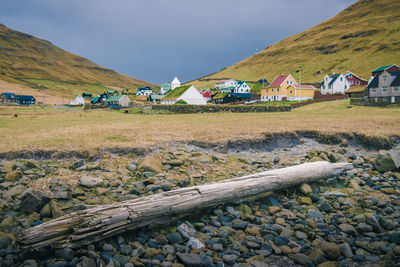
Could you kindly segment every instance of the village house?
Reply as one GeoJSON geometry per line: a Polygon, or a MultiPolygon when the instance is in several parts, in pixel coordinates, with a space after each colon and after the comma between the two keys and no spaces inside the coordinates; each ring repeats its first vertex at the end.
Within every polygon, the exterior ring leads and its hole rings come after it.
{"type": "Polygon", "coordinates": [[[27,95],[17,95],[18,104],[21,105],[34,105],[36,102],[35,98],[33,96],[27,95]]]}
{"type": "Polygon", "coordinates": [[[179,101],[181,100],[186,103],[188,104],[197,105],[206,105],[207,101],[193,85],[189,85],[187,86],[181,86],[176,88],[165,95],[161,100],[161,104],[174,104],[179,101]]]}
{"type": "Polygon", "coordinates": [[[347,79],[345,74],[333,74],[331,75],[325,75],[324,79],[321,83],[321,93],[322,95],[331,94],[345,94],[348,88],[349,89],[350,88],[350,84],[348,80],[347,79]]]}
{"type": "Polygon", "coordinates": [[[150,86],[146,86],[142,88],[138,88],[136,95],[139,95],[150,96],[153,92],[152,88],[150,86]]]}
{"type": "Polygon", "coordinates": [[[116,108],[121,107],[126,108],[124,107],[129,107],[130,101],[129,97],[125,95],[112,95],[114,96],[110,96],[105,102],[105,103],[107,106],[116,107],[116,108]]]}
{"type": "Polygon", "coordinates": [[[218,93],[214,95],[211,99],[211,102],[215,104],[225,104],[235,102],[239,100],[239,98],[232,93],[230,92],[218,92],[218,93]]]}
{"type": "Polygon", "coordinates": [[[13,93],[10,93],[4,92],[0,94],[0,103],[7,104],[17,104],[18,102],[17,95],[13,93]]]}
{"type": "MultiPolygon", "coordinates": [[[[350,87],[359,86],[366,86],[368,83],[368,81],[363,79],[355,74],[351,72],[347,72],[345,75],[345,76],[349,83],[350,87]]],[[[347,94],[347,91],[346,92],[347,94]]]]}
{"type": "Polygon", "coordinates": [[[176,77],[174,77],[173,81],[171,83],[171,90],[175,90],[174,89],[181,86],[181,84],[178,78],[176,77]]]}
{"type": "Polygon", "coordinates": [[[385,66],[375,69],[372,73],[373,78],[367,87],[369,100],[370,104],[384,105],[394,103],[400,103],[400,71],[398,67],[395,64],[391,65],[385,66]]]}
{"type": "Polygon", "coordinates": [[[297,85],[297,83],[293,77],[289,74],[290,75],[281,75],[276,77],[271,83],[268,87],[261,90],[261,100],[262,102],[271,101],[286,101],[288,96],[287,97],[287,93],[286,89],[291,85],[297,85]]]}
{"type": "Polygon", "coordinates": [[[309,100],[314,98],[314,94],[316,89],[314,86],[310,85],[300,84],[302,85],[295,84],[291,84],[286,88],[287,95],[286,99],[289,101],[309,100]]]}
{"type": "Polygon", "coordinates": [[[87,98],[91,99],[93,97],[92,93],[87,92],[83,92],[82,95],[83,98],[87,98]]]}
{"type": "Polygon", "coordinates": [[[69,103],[69,106],[80,106],[84,105],[85,101],[82,95],[78,95],[74,100],[69,103]]]}
{"type": "Polygon", "coordinates": [[[227,79],[225,80],[221,80],[216,83],[215,89],[220,91],[223,92],[233,92],[237,85],[237,81],[232,79],[227,79]]]}
{"type": "Polygon", "coordinates": [[[250,99],[251,97],[251,89],[245,81],[238,81],[236,84],[236,86],[233,91],[233,94],[239,98],[242,99],[250,99]]]}
{"type": "Polygon", "coordinates": [[[154,104],[159,104],[161,103],[161,99],[165,96],[162,94],[153,94],[151,95],[147,98],[148,103],[149,102],[152,102],[154,104]]]}
{"type": "Polygon", "coordinates": [[[202,95],[207,101],[211,100],[212,95],[213,93],[211,89],[209,88],[203,88],[201,89],[200,90],[200,94],[202,94],[202,95]]]}

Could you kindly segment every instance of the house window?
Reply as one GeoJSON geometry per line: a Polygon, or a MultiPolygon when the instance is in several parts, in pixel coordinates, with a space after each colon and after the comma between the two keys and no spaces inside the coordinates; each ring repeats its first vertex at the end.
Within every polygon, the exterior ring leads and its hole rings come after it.
{"type": "Polygon", "coordinates": [[[268,93],[268,89],[266,89],[266,93],[268,93]]]}
{"type": "Polygon", "coordinates": [[[292,94],[292,90],[288,91],[291,93],[289,94],[292,94]]]}
{"type": "Polygon", "coordinates": [[[395,103],[395,97],[391,97],[391,103],[395,103]]]}
{"type": "Polygon", "coordinates": [[[271,89],[271,92],[274,92],[274,89],[271,89]]]}
{"type": "Polygon", "coordinates": [[[399,87],[394,87],[393,90],[393,92],[399,92],[399,87]]]}
{"type": "Polygon", "coordinates": [[[387,81],[387,76],[382,76],[382,81],[385,82],[387,81]]]}
{"type": "Polygon", "coordinates": [[[278,87],[276,91],[279,92],[279,88],[278,87]]]}
{"type": "Polygon", "coordinates": [[[352,74],[349,74],[348,77],[351,78],[352,78],[352,74]]]}
{"type": "Polygon", "coordinates": [[[290,84],[293,84],[293,81],[290,81],[290,84]]]}
{"type": "Polygon", "coordinates": [[[350,81],[351,86],[353,83],[353,81],[350,81]]]}
{"type": "Polygon", "coordinates": [[[385,96],[383,99],[383,102],[387,102],[387,98],[385,96]]]}
{"type": "Polygon", "coordinates": [[[382,87],[382,92],[387,92],[387,87],[382,87]]]}
{"type": "Polygon", "coordinates": [[[289,81],[287,81],[287,84],[289,84],[289,81]]]}
{"type": "Polygon", "coordinates": [[[376,93],[376,88],[372,88],[371,91],[372,93],[376,93]]]}
{"type": "Polygon", "coordinates": [[[358,81],[356,81],[356,85],[359,85],[361,83],[358,81]]]}
{"type": "Polygon", "coordinates": [[[340,77],[340,81],[343,81],[343,79],[344,78],[340,77]]]}
{"type": "Polygon", "coordinates": [[[375,102],[377,103],[378,102],[378,98],[374,98],[375,102]]]}

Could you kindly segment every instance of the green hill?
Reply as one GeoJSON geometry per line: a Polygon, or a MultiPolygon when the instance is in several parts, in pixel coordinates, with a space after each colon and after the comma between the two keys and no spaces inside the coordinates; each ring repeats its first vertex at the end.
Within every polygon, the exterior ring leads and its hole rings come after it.
{"type": "Polygon", "coordinates": [[[134,90],[141,86],[147,85],[154,86],[153,84],[118,73],[113,70],[100,66],[87,59],[71,53],[57,47],[45,40],[40,39],[24,33],[10,29],[0,23],[0,80],[27,85],[34,88],[45,89],[50,93],[53,89],[57,94],[67,96],[76,94],[76,91],[93,89],[94,93],[97,93],[97,89],[106,86],[112,88],[125,88],[134,90]]]}
{"type": "Polygon", "coordinates": [[[257,80],[264,77],[270,81],[276,76],[285,73],[293,73],[298,79],[297,69],[302,68],[302,82],[320,82],[325,73],[351,71],[366,79],[370,77],[371,70],[381,65],[400,64],[400,0],[359,0],[358,2],[350,6],[334,17],[301,33],[286,38],[266,48],[259,53],[218,72],[199,79],[204,81],[191,81],[196,87],[210,86],[215,84],[214,80],[207,80],[207,78],[232,78],[240,80],[257,80]]]}

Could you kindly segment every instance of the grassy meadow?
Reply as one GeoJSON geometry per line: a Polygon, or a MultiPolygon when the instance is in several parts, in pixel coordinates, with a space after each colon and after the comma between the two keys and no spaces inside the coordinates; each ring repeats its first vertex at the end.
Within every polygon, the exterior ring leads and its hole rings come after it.
{"type": "Polygon", "coordinates": [[[38,106],[35,113],[34,107],[0,107],[0,134],[2,138],[0,145],[0,152],[40,149],[45,150],[94,150],[104,147],[147,147],[170,142],[189,141],[222,142],[241,139],[258,138],[262,137],[264,133],[272,133],[299,130],[315,130],[327,133],[344,132],[356,132],[368,135],[385,136],[400,133],[400,108],[390,108],[349,106],[349,100],[336,101],[313,104],[296,109],[291,112],[277,113],[227,113],[205,114],[176,114],[160,115],[126,114],[120,111],[98,110],[84,111],[80,108],[72,109],[56,109],[46,106],[38,106]]]}

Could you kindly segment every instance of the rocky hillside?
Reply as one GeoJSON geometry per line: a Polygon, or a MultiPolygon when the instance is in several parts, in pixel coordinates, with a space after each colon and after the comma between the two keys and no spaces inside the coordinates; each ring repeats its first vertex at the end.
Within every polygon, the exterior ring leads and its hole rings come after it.
{"type": "Polygon", "coordinates": [[[57,47],[49,42],[21,32],[10,29],[0,23],[0,80],[23,82],[19,79],[26,79],[30,78],[63,81],[72,81],[92,83],[115,86],[133,89],[143,85],[151,85],[149,83],[118,73],[113,70],[105,68],[94,63],[87,59],[71,53],[57,47]]]}
{"type": "MultiPolygon", "coordinates": [[[[394,63],[400,64],[400,0],[360,0],[334,17],[301,33],[289,37],[267,47],[261,52],[221,71],[203,78],[211,78],[230,77],[241,80],[257,80],[261,78],[273,79],[277,75],[284,73],[290,73],[294,74],[297,69],[302,68],[302,81],[311,82],[320,82],[325,73],[334,72],[338,73],[349,70],[358,74],[365,78],[369,78],[371,70],[378,66],[394,63]]],[[[203,82],[195,81],[195,86],[203,86],[215,83],[215,81],[203,82]]]]}

